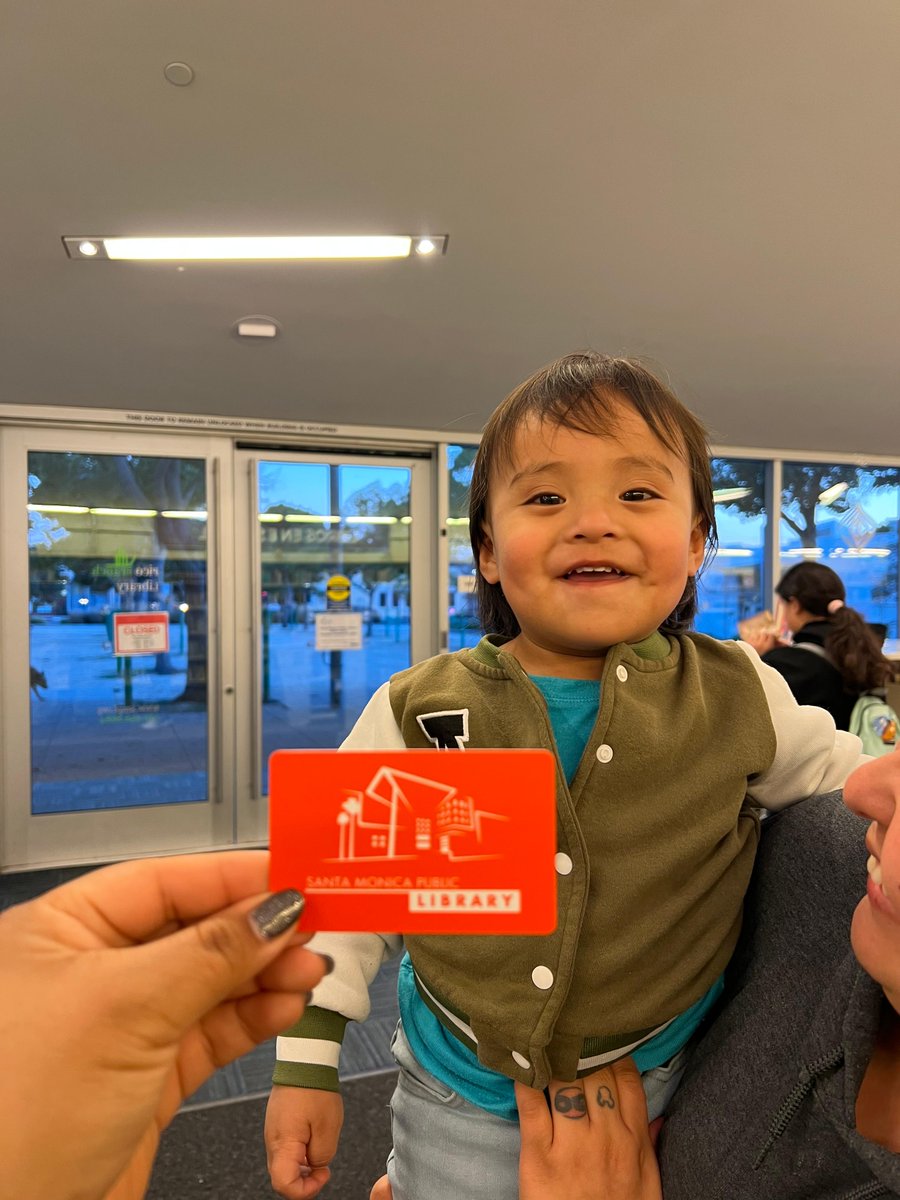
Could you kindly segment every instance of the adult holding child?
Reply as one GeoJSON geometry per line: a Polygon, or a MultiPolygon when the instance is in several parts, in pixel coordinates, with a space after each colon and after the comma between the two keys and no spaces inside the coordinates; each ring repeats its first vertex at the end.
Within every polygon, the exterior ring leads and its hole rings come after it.
{"type": "Polygon", "coordinates": [[[756,649],[765,663],[783,675],[799,704],[820,706],[831,714],[838,729],[847,730],[855,703],[861,695],[881,690],[893,677],[892,664],[882,653],[876,637],[862,614],[847,604],[844,584],[835,571],[821,563],[801,562],[788,569],[776,587],[784,622],[792,637],[790,643],[771,632],[748,634],[743,638],[756,649]]]}
{"type": "MultiPolygon", "coordinates": [[[[658,1145],[663,1200],[874,1200],[900,1196],[900,750],[862,765],[848,780],[842,796],[813,797],[767,819],[746,903],[744,929],[728,973],[723,1001],[704,1027],[682,1083],[669,1108],[658,1145]]],[[[615,1064],[621,1073],[616,1091],[608,1069],[582,1080],[588,1116],[572,1121],[572,1108],[553,1104],[559,1085],[551,1085],[549,1097],[516,1087],[522,1116],[520,1200],[659,1200],[660,1180],[649,1160],[645,1105],[627,1086],[627,1067],[615,1064]],[[597,1102],[600,1089],[620,1100],[617,1111],[597,1102]]],[[[372,1200],[392,1200],[386,1177],[373,1189],[372,1200]]]]}

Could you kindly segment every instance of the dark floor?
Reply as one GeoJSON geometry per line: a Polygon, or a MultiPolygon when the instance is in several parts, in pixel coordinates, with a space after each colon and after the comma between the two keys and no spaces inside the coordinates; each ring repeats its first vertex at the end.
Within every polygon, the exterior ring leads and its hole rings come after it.
{"type": "MultiPolygon", "coordinates": [[[[180,1113],[163,1136],[147,1200],[271,1200],[275,1197],[268,1180],[263,1135],[265,1097],[235,1101],[180,1113]]],[[[372,1183],[382,1174],[391,1143],[389,1103],[396,1074],[392,1071],[348,1080],[342,1088],[346,1114],[339,1149],[332,1167],[333,1177],[322,1193],[323,1200],[367,1200],[372,1183]]]]}
{"type": "MultiPolygon", "coordinates": [[[[163,1137],[147,1200],[271,1200],[275,1195],[268,1183],[263,1136],[265,1108],[274,1057],[274,1040],[217,1072],[188,1100],[163,1137]]],[[[365,1023],[348,1025],[341,1062],[342,1090],[345,1107],[344,1129],[331,1180],[323,1194],[326,1200],[367,1200],[371,1184],[383,1173],[385,1160],[391,1145],[389,1103],[396,1073],[388,1046],[397,1021],[396,980],[398,959],[384,966],[371,988],[372,1013],[365,1023]]],[[[78,867],[0,875],[0,910],[30,899],[93,868],[78,867]]]]}
{"type": "Polygon", "coordinates": [[[95,868],[95,864],[89,867],[79,866],[6,874],[0,874],[0,911],[10,906],[30,899],[95,868]]]}

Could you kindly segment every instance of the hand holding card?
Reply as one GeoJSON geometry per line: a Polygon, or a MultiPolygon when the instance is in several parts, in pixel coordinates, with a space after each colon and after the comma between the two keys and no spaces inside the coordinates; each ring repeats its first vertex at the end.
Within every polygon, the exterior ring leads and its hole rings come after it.
{"type": "Polygon", "coordinates": [[[423,934],[534,934],[551,932],[556,926],[556,819],[554,758],[547,750],[469,750],[464,752],[417,750],[384,752],[279,750],[270,759],[270,813],[271,887],[299,887],[308,902],[298,927],[320,931],[384,931],[423,934]]]}

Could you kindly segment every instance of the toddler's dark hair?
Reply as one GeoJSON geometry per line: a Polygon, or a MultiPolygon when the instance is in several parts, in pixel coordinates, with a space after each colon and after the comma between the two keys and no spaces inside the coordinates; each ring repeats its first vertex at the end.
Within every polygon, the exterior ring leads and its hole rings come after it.
{"type": "MultiPolygon", "coordinates": [[[[515,389],[494,412],[486,425],[473,467],[469,509],[471,545],[477,568],[485,538],[483,524],[488,519],[489,484],[498,467],[511,465],[515,435],[528,420],[600,436],[615,436],[618,406],[625,404],[640,416],[663,445],[686,463],[691,477],[695,511],[700,520],[709,551],[716,545],[716,527],[708,441],[703,425],[658,378],[635,360],[589,352],[566,355],[538,371],[515,389]]],[[[484,631],[512,638],[520,632],[519,624],[499,585],[487,583],[478,569],[476,582],[480,617],[484,631]]],[[[664,632],[680,633],[691,627],[697,608],[696,578],[689,578],[679,603],[660,627],[664,632]]]]}
{"type": "Polygon", "coordinates": [[[776,592],[785,602],[795,598],[803,610],[821,620],[829,622],[830,628],[825,638],[824,648],[841,674],[846,692],[855,695],[882,687],[893,678],[893,665],[882,653],[874,632],[859,612],[845,603],[846,595],[844,584],[835,571],[823,564],[812,562],[800,562],[787,571],[776,586],[776,592]]]}

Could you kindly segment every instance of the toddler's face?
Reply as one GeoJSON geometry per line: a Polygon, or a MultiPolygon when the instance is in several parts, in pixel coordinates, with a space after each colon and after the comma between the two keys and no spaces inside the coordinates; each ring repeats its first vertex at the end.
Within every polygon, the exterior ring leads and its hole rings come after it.
{"type": "Polygon", "coordinates": [[[620,641],[636,642],[654,632],[679,603],[688,577],[695,574],[703,559],[705,537],[695,514],[688,465],[662,445],[639,415],[623,404],[618,411],[615,438],[534,423],[517,432],[511,468],[500,468],[490,480],[488,519],[479,566],[487,582],[500,584],[522,630],[509,647],[529,673],[588,678],[599,677],[606,649],[620,641]]]}

